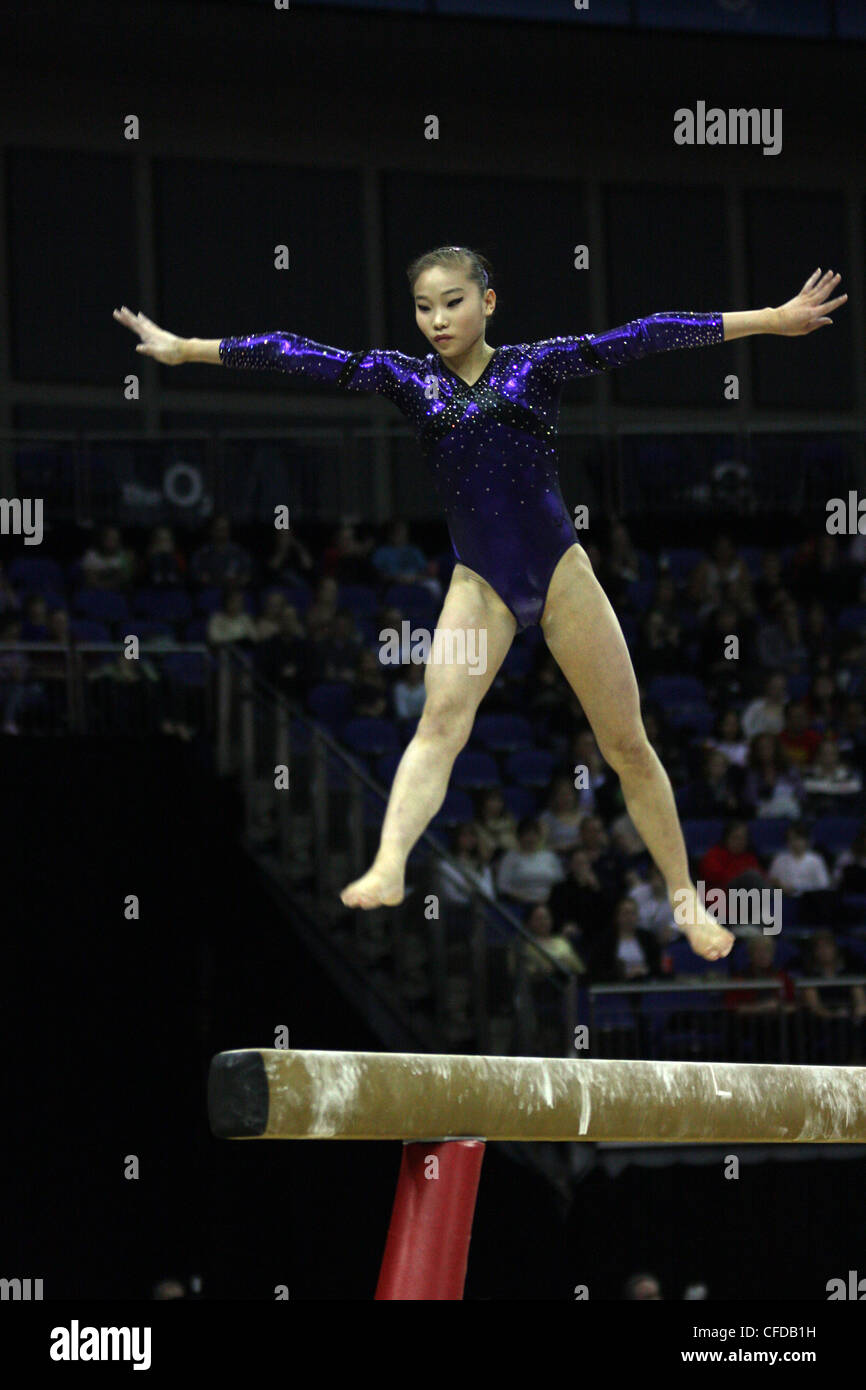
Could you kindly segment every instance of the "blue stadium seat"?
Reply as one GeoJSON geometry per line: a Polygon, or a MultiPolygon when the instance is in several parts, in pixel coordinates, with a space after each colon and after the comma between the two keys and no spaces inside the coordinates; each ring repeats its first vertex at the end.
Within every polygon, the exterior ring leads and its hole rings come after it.
{"type": "Polygon", "coordinates": [[[10,564],[7,572],[10,583],[16,590],[39,593],[47,596],[50,592],[61,593],[65,588],[63,571],[59,563],[51,559],[25,555],[16,557],[10,564]]]}
{"type": "Polygon", "coordinates": [[[82,616],[105,622],[124,622],[130,619],[129,605],[124,595],[110,590],[90,589],[82,589],[73,595],[73,610],[82,616]]]}
{"type": "Polygon", "coordinates": [[[313,686],[308,693],[307,705],[313,717],[334,730],[350,718],[352,710],[352,688],[347,682],[328,682],[313,686]]]}
{"type": "Polygon", "coordinates": [[[813,842],[827,848],[835,853],[850,848],[862,823],[862,818],[837,815],[828,815],[817,820],[813,825],[811,835],[813,842]]]}
{"type": "Polygon", "coordinates": [[[537,811],[536,797],[529,788],[511,785],[503,788],[503,795],[508,811],[519,821],[528,816],[535,816],[537,811]]]}
{"type": "Polygon", "coordinates": [[[450,784],[469,790],[498,786],[500,782],[499,770],[495,759],[488,754],[465,748],[456,757],[450,784]]]}
{"type": "Polygon", "coordinates": [[[86,643],[90,642],[105,643],[112,641],[110,631],[107,625],[92,619],[78,618],[71,618],[69,624],[70,632],[76,641],[86,643]]]}
{"type": "Polygon", "coordinates": [[[197,612],[209,615],[219,610],[222,604],[223,592],[219,587],[206,587],[198,592],[195,601],[195,607],[197,612]]]}
{"type": "Polygon", "coordinates": [[[676,584],[684,581],[698,565],[703,557],[702,551],[694,548],[674,548],[666,552],[670,573],[676,584]]]}
{"type": "Polygon", "coordinates": [[[769,856],[784,848],[788,829],[792,823],[791,818],[777,817],[771,818],[756,818],[749,823],[749,829],[750,839],[756,853],[760,855],[769,856]]]}
{"type": "Polygon", "coordinates": [[[528,720],[519,715],[481,715],[476,719],[473,731],[473,741],[480,743],[494,752],[505,752],[532,747],[534,740],[532,727],[528,720]]]}
{"type": "Polygon", "coordinates": [[[370,717],[359,717],[351,719],[341,727],[340,736],[352,751],[362,754],[380,756],[389,752],[397,752],[400,748],[400,741],[396,730],[389,720],[370,717]]]}
{"type": "Polygon", "coordinates": [[[510,781],[529,786],[548,788],[561,761],[555,754],[547,750],[531,748],[515,751],[509,755],[506,762],[506,775],[510,781]]]}
{"type": "Polygon", "coordinates": [[[178,685],[202,687],[206,684],[211,664],[210,659],[206,653],[169,653],[162,659],[162,672],[171,683],[178,685]]]}
{"type": "Polygon", "coordinates": [[[366,585],[345,584],[339,586],[338,595],[338,607],[347,609],[358,617],[366,617],[373,616],[380,605],[375,589],[366,585]]]}
{"type": "Polygon", "coordinates": [[[684,675],[680,676],[658,676],[651,679],[647,687],[647,698],[664,706],[668,704],[706,703],[707,691],[702,681],[695,676],[684,675]]]}
{"type": "Polygon", "coordinates": [[[630,602],[639,613],[644,613],[649,609],[655,592],[655,581],[639,579],[628,584],[627,593],[630,602]]]}
{"type": "Polygon", "coordinates": [[[684,937],[673,941],[664,949],[670,957],[672,969],[675,975],[700,975],[711,971],[718,973],[727,974],[729,958],[719,961],[710,961],[696,954],[693,950],[687,939],[684,937]]]}
{"type": "Polygon", "coordinates": [[[700,857],[709,849],[720,841],[724,828],[725,822],[721,819],[694,819],[682,820],[682,827],[687,850],[692,857],[700,857]]]}
{"type": "Polygon", "coordinates": [[[203,642],[207,641],[208,624],[209,620],[205,618],[198,618],[185,625],[184,630],[184,640],[188,642],[203,642]]]}
{"type": "Polygon", "coordinates": [[[434,827],[443,829],[474,820],[474,807],[471,797],[465,792],[456,788],[450,788],[447,793],[442,807],[430,824],[434,827]]]}
{"type": "Polygon", "coordinates": [[[694,701],[690,702],[677,702],[665,707],[665,713],[668,723],[672,729],[686,729],[699,736],[706,736],[711,733],[715,723],[715,713],[711,706],[705,702],[694,701]]]}
{"type": "Polygon", "coordinates": [[[866,605],[844,607],[839,615],[836,623],[837,631],[857,631],[866,630],[866,605]]]}
{"type": "MultiPolygon", "coordinates": [[[[149,642],[155,639],[166,639],[170,641],[174,640],[175,635],[173,627],[163,622],[137,617],[132,617],[125,629],[125,633],[138,636],[141,642],[149,642]]],[[[199,639],[190,639],[187,634],[186,640],[201,640],[199,639]]]]}
{"type": "Polygon", "coordinates": [[[133,600],[135,611],[145,616],[170,622],[183,622],[191,620],[193,616],[192,604],[189,595],[182,589],[143,589],[135,594],[133,600]]]}

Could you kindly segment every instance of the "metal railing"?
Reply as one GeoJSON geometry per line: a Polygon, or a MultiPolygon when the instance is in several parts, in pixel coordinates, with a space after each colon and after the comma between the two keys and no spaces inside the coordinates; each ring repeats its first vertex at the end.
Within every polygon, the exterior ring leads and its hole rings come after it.
{"type": "Polygon", "coordinates": [[[424,1047],[503,1054],[530,1054],[539,1050],[539,991],[531,981],[545,980],[544,1033],[556,1054],[569,1055],[576,1023],[577,977],[565,970],[528,931],[508,906],[490,899],[468,877],[434,832],[426,830],[409,858],[404,902],[388,909],[348,910],[339,899],[340,889],[363,874],[374,858],[389,790],[293,701],[258,676],[247,654],[228,649],[220,653],[216,694],[218,771],[237,775],[242,789],[246,844],[302,897],[334,947],[353,955],[370,987],[386,994],[424,1047]],[[446,901],[437,873],[442,864],[466,887],[466,905],[446,901]]]}
{"type": "MultiPolygon", "coordinates": [[[[11,459],[16,496],[51,498],[52,521],[110,522],[114,524],[198,526],[216,511],[228,511],[237,522],[273,523],[274,505],[291,499],[293,514],[307,522],[334,521],[339,513],[361,515],[380,523],[396,514],[415,520],[432,519],[437,513],[431,483],[422,469],[415,435],[402,423],[372,426],[336,410],[325,420],[299,422],[294,414],[280,428],[143,434],[0,432],[0,443],[11,459]]],[[[638,514],[688,510],[690,515],[824,512],[827,496],[843,496],[866,481],[866,438],[859,426],[839,420],[802,427],[780,419],[761,425],[709,411],[706,419],[633,421],[609,417],[559,423],[558,448],[563,496],[587,505],[591,517],[599,513],[638,514]]]]}
{"type": "Polygon", "coordinates": [[[832,977],[794,977],[794,999],[784,998],[780,981],[719,979],[686,982],[591,985],[587,991],[588,1045],[583,1055],[658,1060],[689,1060],[843,1065],[866,1061],[866,1017],[858,1017],[853,991],[866,985],[865,975],[849,974],[832,977]],[[809,989],[817,993],[818,1011],[809,1006],[809,989]]]}
{"type": "Polygon", "coordinates": [[[214,727],[212,710],[214,655],[205,644],[181,644],[159,638],[142,640],[138,658],[127,657],[117,643],[97,642],[52,643],[40,642],[0,643],[0,726],[5,734],[145,736],[162,733],[189,739],[214,727]]]}

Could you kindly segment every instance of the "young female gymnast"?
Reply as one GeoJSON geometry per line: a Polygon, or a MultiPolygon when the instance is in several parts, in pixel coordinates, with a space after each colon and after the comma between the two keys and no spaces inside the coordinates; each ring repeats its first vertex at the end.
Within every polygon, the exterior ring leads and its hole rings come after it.
{"type": "Polygon", "coordinates": [[[170,365],[189,361],[277,370],[351,391],[381,393],[412,421],[443,504],[457,561],[437,627],[452,632],[485,631],[487,670],[460,660],[428,661],[425,674],[426,699],[419,725],[396,770],[375,860],[365,875],[345,887],[340,896],[345,905],[367,909],[403,901],[405,864],[413,846],[443,803],[453,762],[469,738],[477,710],[495,678],[517,631],[536,623],[593,727],[601,753],[620,778],[628,813],[661,873],[683,929],[696,953],[712,961],[728,954],[735,937],[706,914],[689,877],[687,855],[670,782],[644,731],[635,676],[619,622],[576,535],[559,487],[555,443],[561,384],[573,378],[591,375],[666,350],[707,345],[763,332],[798,337],[832,322],[828,315],[847,300],[847,294],[828,301],[841,276],[815,270],[797,296],[778,308],[720,313],[657,313],[600,334],[565,336],[495,348],[486,343],[485,326],[497,304],[488,261],[468,247],[440,247],[416,259],[408,269],[417,325],[433,349],[421,358],[381,349],[351,353],[284,330],[215,340],[181,339],[123,306],[113,317],[139,335],[138,352],[170,365]]]}

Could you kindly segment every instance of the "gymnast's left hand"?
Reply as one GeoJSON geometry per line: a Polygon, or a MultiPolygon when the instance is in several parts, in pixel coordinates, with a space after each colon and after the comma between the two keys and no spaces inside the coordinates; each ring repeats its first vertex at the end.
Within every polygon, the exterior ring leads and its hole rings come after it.
{"type": "Polygon", "coordinates": [[[838,286],[841,276],[829,270],[822,275],[819,267],[807,280],[798,295],[774,310],[776,323],[775,332],[784,336],[802,336],[834,322],[828,315],[847,301],[848,295],[844,294],[826,302],[828,297],[838,286]]]}

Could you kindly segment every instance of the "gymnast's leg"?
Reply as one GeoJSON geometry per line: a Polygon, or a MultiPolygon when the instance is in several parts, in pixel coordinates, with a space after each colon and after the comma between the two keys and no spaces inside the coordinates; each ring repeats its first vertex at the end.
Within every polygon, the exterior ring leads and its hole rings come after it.
{"type": "Polygon", "coordinates": [[[435,640],[425,669],[425,703],[415,734],[403,755],[394,778],[375,861],[366,874],[344,888],[339,896],[346,906],[368,909],[384,905],[395,905],[403,900],[405,866],[411,849],[443,803],[454,760],[468,741],[479,704],[489,689],[509,649],[517,626],[514,616],[486,582],[458,562],[435,631],[453,636],[452,660],[446,644],[438,660],[435,640]],[[469,638],[476,635],[474,653],[477,658],[483,633],[486,637],[486,660],[483,671],[472,673],[473,651],[469,638]],[[462,632],[467,636],[462,654],[457,640],[462,632]]]}
{"type": "Polygon", "coordinates": [[[726,956],[734,944],[734,935],[712,921],[700,903],[689,875],[687,854],[668,776],[647,738],[640,713],[638,688],[628,649],[613,608],[597,580],[586,552],[578,543],[563,554],[550,582],[541,624],[545,640],[588,717],[603,757],[619,776],[627,809],[641,838],[664,876],[672,906],[685,906],[683,929],[696,953],[710,960],[726,956]],[[686,893],[687,897],[674,900],[675,893],[686,893]]]}

